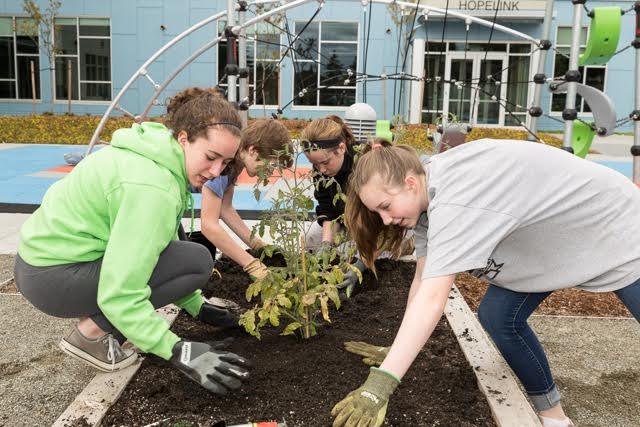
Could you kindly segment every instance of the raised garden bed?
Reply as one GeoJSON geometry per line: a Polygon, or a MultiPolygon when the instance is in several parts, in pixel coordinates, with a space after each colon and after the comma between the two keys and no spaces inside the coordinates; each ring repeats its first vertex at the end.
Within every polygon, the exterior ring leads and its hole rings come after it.
{"type": "MultiPolygon", "coordinates": [[[[278,336],[278,331],[264,328],[261,342],[240,331],[222,332],[193,320],[183,313],[177,319],[172,329],[182,337],[193,340],[215,340],[230,335],[236,338],[230,349],[250,359],[254,365],[250,380],[240,391],[224,397],[214,396],[185,377],[166,362],[154,356],[147,357],[138,373],[103,420],[104,425],[143,425],[162,420],[169,425],[179,421],[204,426],[223,419],[230,424],[264,420],[286,421],[288,426],[331,426],[330,410],[334,404],[364,381],[368,369],[358,357],[343,350],[343,341],[362,340],[379,344],[390,344],[401,321],[415,265],[397,262],[383,261],[379,265],[378,280],[366,274],[363,289],[343,304],[342,309],[331,313],[332,324],[322,327],[318,336],[306,342],[295,338],[278,336]]],[[[392,398],[387,415],[387,424],[397,426],[424,425],[495,426],[485,398],[477,386],[477,380],[446,321],[441,321],[428,344],[421,353],[392,398]]],[[[205,290],[205,295],[231,299],[249,307],[243,297],[249,279],[240,269],[233,267],[222,271],[224,277],[211,282],[205,290]]]]}

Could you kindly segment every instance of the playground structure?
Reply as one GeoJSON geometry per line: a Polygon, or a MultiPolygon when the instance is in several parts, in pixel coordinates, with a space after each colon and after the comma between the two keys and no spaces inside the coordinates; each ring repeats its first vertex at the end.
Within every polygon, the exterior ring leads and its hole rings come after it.
{"type": "MultiPolygon", "coordinates": [[[[585,157],[595,135],[609,136],[619,127],[630,121],[634,121],[634,144],[630,150],[633,157],[633,181],[640,184],[640,94],[637,89],[640,76],[640,1],[627,10],[616,7],[598,7],[591,10],[587,9],[587,0],[573,0],[573,22],[568,71],[562,76],[547,77],[545,73],[546,59],[549,50],[555,49],[549,38],[554,7],[554,0],[546,1],[542,37],[538,39],[495,22],[498,10],[491,21],[449,9],[444,9],[405,1],[387,0],[360,0],[364,13],[374,3],[398,7],[402,14],[413,15],[414,25],[420,12],[422,25],[428,25],[429,18],[444,17],[444,27],[448,19],[459,19],[465,22],[468,34],[471,25],[479,25],[491,29],[489,42],[494,31],[499,31],[529,42],[541,53],[536,72],[531,83],[535,83],[532,104],[527,110],[530,119],[528,126],[510,112],[507,100],[484,88],[482,84],[492,80],[501,85],[494,75],[489,75],[484,82],[479,79],[443,81],[447,85],[470,89],[474,93],[473,104],[480,93],[500,104],[528,133],[528,140],[538,141],[538,118],[543,115],[558,120],[545,114],[540,105],[542,89],[546,84],[552,93],[566,93],[565,109],[561,112],[564,123],[563,150],[585,157]],[[635,109],[626,117],[618,120],[612,100],[602,91],[583,84],[579,66],[607,63],[611,58],[630,47],[636,49],[635,86],[635,109]],[[625,48],[617,51],[621,33],[621,16],[631,11],[636,13],[636,38],[625,48]],[[575,107],[577,96],[581,96],[592,109],[594,122],[590,123],[579,118],[575,107]],[[580,39],[583,15],[586,10],[590,21],[588,39],[584,52],[580,54],[580,39]]],[[[139,122],[145,119],[153,106],[160,105],[158,98],[177,76],[201,55],[225,39],[229,46],[237,46],[237,51],[228,48],[224,76],[218,80],[226,79],[228,100],[237,105],[245,122],[249,105],[248,97],[247,40],[262,41],[247,36],[246,29],[260,22],[267,22],[288,36],[288,44],[277,44],[286,49],[277,64],[276,69],[288,55],[296,55],[296,42],[306,26],[314,20],[325,4],[325,0],[296,0],[289,2],[278,0],[256,0],[252,2],[227,0],[227,10],[213,15],[186,29],[152,55],[131,77],[109,105],[93,135],[86,153],[90,154],[113,110],[118,110],[139,122]],[[194,52],[159,84],[148,72],[149,66],[177,43],[202,27],[226,18],[224,34],[213,39],[194,52]],[[154,88],[153,95],[140,114],[134,114],[121,107],[119,103],[123,95],[139,77],[147,80],[154,88]],[[281,28],[271,22],[269,18],[286,15],[287,11],[303,5],[317,3],[317,9],[299,34],[290,34],[288,28],[281,28]],[[256,17],[246,20],[246,12],[251,8],[261,6],[262,13],[255,12],[256,17]]],[[[381,80],[397,80],[403,82],[440,82],[444,80],[440,75],[415,76],[407,73],[403,70],[394,74],[373,74],[347,69],[346,74],[357,83],[381,80]]],[[[278,115],[297,98],[303,98],[310,87],[305,87],[297,93],[291,101],[278,107],[278,115]]],[[[388,124],[383,122],[370,132],[389,135],[388,124]]],[[[442,129],[446,132],[448,117],[444,116],[442,129]]],[[[409,36],[405,52],[405,63],[410,41],[409,36]]],[[[319,81],[318,88],[328,81],[319,81]]],[[[511,107],[523,107],[512,103],[511,107]]],[[[410,36],[416,31],[412,27],[410,36]]],[[[489,48],[488,42],[485,57],[489,48]]]]}

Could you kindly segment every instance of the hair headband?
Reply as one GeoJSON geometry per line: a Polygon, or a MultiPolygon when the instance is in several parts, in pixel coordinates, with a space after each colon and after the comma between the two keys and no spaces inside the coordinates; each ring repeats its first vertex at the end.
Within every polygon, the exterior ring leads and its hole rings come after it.
{"type": "Polygon", "coordinates": [[[303,141],[306,149],[327,149],[335,147],[344,141],[340,138],[334,138],[332,139],[326,139],[310,140],[312,141],[307,140],[303,141]]]}
{"type": "Polygon", "coordinates": [[[235,127],[240,130],[242,128],[235,123],[229,122],[212,122],[214,123],[209,123],[208,126],[225,125],[229,125],[235,127]]]}

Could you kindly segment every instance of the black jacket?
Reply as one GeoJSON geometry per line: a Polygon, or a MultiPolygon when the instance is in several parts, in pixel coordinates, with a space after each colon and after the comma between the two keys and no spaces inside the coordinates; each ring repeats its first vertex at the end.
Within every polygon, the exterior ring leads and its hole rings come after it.
{"type": "Polygon", "coordinates": [[[318,203],[316,210],[317,221],[320,226],[327,220],[334,220],[343,214],[345,209],[345,203],[339,198],[334,205],[333,201],[338,191],[338,184],[342,193],[346,194],[348,180],[354,166],[354,157],[355,151],[350,147],[345,153],[343,163],[339,172],[333,177],[336,182],[332,182],[329,186],[324,183],[332,178],[318,173],[315,169],[314,184],[315,185],[314,196],[318,203]]]}

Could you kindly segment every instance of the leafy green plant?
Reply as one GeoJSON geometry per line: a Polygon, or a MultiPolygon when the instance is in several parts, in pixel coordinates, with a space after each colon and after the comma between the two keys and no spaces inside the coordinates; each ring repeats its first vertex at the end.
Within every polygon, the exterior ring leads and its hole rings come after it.
{"type": "MultiPolygon", "coordinates": [[[[240,323],[251,334],[260,339],[260,329],[268,325],[279,328],[282,323],[287,323],[280,335],[300,334],[304,339],[316,335],[321,319],[330,323],[329,309],[332,302],[336,309],[340,309],[340,296],[336,285],[345,280],[345,271],[354,270],[361,280],[361,273],[348,263],[356,250],[345,243],[345,235],[338,233],[331,249],[311,253],[305,248],[304,237],[309,229],[314,202],[313,195],[314,183],[309,175],[296,174],[299,154],[295,158],[293,173],[281,167],[268,167],[259,173],[265,182],[271,174],[282,177],[272,188],[278,186],[272,207],[265,213],[254,230],[261,237],[267,234],[277,243],[277,249],[285,260],[285,267],[270,267],[270,273],[265,279],[254,282],[246,290],[246,300],[259,299],[254,308],[247,311],[241,316],[240,323]]],[[[336,181],[332,178],[318,180],[314,185],[330,185],[336,181]]],[[[254,194],[258,201],[262,196],[260,188],[257,184],[254,194]]],[[[265,256],[272,256],[274,247],[268,247],[264,252],[265,256]]],[[[343,193],[339,192],[334,201],[346,198],[343,193]]]]}

